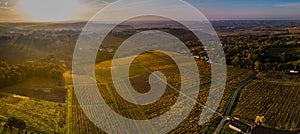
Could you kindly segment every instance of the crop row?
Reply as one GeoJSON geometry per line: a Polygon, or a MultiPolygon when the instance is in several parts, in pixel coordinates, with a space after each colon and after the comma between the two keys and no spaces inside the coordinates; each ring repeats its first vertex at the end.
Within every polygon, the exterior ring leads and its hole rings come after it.
{"type": "Polygon", "coordinates": [[[283,85],[279,83],[271,83],[264,81],[254,81],[247,86],[244,90],[241,96],[235,112],[234,111],[235,116],[254,122],[255,116],[265,116],[266,120],[266,125],[272,127],[282,129],[287,129],[292,130],[300,128],[300,122],[299,124],[300,116],[300,112],[299,114],[300,108],[299,103],[300,93],[300,87],[292,85],[283,85]]]}

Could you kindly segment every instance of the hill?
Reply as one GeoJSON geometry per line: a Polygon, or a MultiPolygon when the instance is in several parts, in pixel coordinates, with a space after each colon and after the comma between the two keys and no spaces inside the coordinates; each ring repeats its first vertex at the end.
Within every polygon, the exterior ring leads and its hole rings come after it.
{"type": "MultiPolygon", "coordinates": [[[[130,80],[133,87],[140,92],[145,92],[149,90],[149,72],[156,71],[162,71],[166,76],[166,78],[170,85],[166,87],[166,92],[160,100],[152,104],[146,105],[135,105],[127,102],[116,92],[115,87],[121,85],[115,85],[111,82],[110,69],[111,61],[107,61],[101,62],[96,65],[96,74],[99,90],[107,103],[103,105],[108,105],[117,113],[128,118],[139,119],[150,119],[163,114],[170,109],[175,102],[178,95],[178,89],[180,89],[180,75],[176,66],[169,57],[157,51],[152,51],[139,55],[132,63],[130,69],[130,80]]],[[[198,120],[201,112],[206,101],[208,93],[213,91],[216,89],[210,89],[210,63],[201,61],[197,61],[200,73],[201,83],[200,92],[198,95],[197,104],[193,109],[189,116],[174,130],[170,133],[180,133],[205,132],[213,130],[213,126],[218,122],[218,116],[216,115],[208,122],[204,126],[199,126],[198,120]]],[[[72,133],[103,133],[103,131],[96,127],[83,113],[77,100],[73,90],[70,90],[72,95],[68,95],[69,104],[72,104],[72,111],[71,126],[72,133]]],[[[235,87],[254,72],[250,70],[228,67],[228,85],[225,90],[223,97],[217,112],[222,114],[228,104],[228,101],[235,90],[235,87]]],[[[126,61],[126,58],[121,58],[116,61],[118,62],[122,62],[126,61]]],[[[191,92],[192,95],[197,93],[191,92]]],[[[171,121],[173,119],[165,119],[171,121]]]]}

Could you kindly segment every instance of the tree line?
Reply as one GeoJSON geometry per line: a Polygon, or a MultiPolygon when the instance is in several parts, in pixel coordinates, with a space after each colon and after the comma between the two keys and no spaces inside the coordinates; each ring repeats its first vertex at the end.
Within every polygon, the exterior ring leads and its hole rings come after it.
{"type": "MultiPolygon", "coordinates": [[[[231,66],[260,71],[266,71],[270,70],[279,71],[296,70],[300,70],[300,66],[298,62],[298,64],[294,64],[291,62],[299,60],[299,56],[295,54],[291,54],[289,53],[283,52],[275,56],[271,56],[269,50],[273,48],[291,48],[300,47],[300,35],[293,35],[280,34],[276,35],[270,34],[272,35],[242,35],[224,36],[220,38],[225,52],[226,61],[227,65],[231,65],[231,66]]],[[[201,44],[201,41],[189,41],[186,43],[194,55],[203,56],[208,55],[204,49],[201,44]]]]}
{"type": "MultiPolygon", "coordinates": [[[[20,134],[23,130],[25,130],[27,126],[26,125],[26,124],[23,120],[19,119],[17,119],[17,118],[13,116],[14,117],[9,117],[4,125],[4,129],[2,130],[2,134],[3,133],[7,132],[7,130],[11,131],[9,132],[12,133],[14,128],[17,129],[18,129],[18,133],[20,134]]],[[[25,132],[26,134],[26,131],[25,132]]]]}
{"type": "Polygon", "coordinates": [[[273,35],[266,36],[246,35],[240,35],[236,36],[222,37],[222,42],[224,46],[224,50],[226,54],[227,64],[238,67],[249,69],[254,69],[258,71],[267,70],[281,71],[292,70],[300,70],[300,65],[291,63],[292,61],[296,61],[298,59],[297,55],[289,54],[284,52],[279,55],[274,57],[269,55],[269,48],[287,48],[300,47],[300,36],[295,36],[273,35]]]}

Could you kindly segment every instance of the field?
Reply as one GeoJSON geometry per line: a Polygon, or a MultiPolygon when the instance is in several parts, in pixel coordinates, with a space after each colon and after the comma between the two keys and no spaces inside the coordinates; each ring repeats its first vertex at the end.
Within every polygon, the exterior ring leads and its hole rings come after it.
{"type": "MultiPolygon", "coordinates": [[[[176,70],[174,69],[177,68],[176,64],[168,57],[161,53],[153,52],[148,52],[136,57],[136,58],[132,63],[130,69],[129,75],[131,77],[142,74],[147,73],[150,71],[157,71],[157,70],[161,71],[165,70],[164,73],[173,73],[172,75],[172,79],[169,80],[173,79],[178,82],[179,78],[178,77],[180,76],[176,70]],[[156,60],[151,60],[154,59],[156,60]]],[[[254,71],[246,69],[237,68],[228,66],[227,69],[227,84],[234,87],[238,86],[238,84],[244,80],[250,75],[254,73],[254,71]]],[[[96,78],[99,83],[109,83],[111,82],[111,78],[110,74],[111,70],[111,60],[106,61],[102,62],[96,64],[96,78]]],[[[198,69],[199,69],[200,80],[201,84],[206,84],[210,82],[211,76],[211,65],[208,63],[203,61],[197,60],[198,69]]],[[[119,62],[126,61],[126,57],[121,59],[116,59],[117,61],[115,62],[119,62]]]]}
{"type": "Polygon", "coordinates": [[[28,132],[43,133],[63,133],[65,130],[65,124],[66,108],[65,99],[67,90],[59,86],[60,80],[48,78],[40,77],[32,77],[20,83],[3,88],[0,89],[0,118],[2,118],[0,129],[4,134],[3,126],[6,119],[13,116],[19,119],[24,120],[27,126],[25,130],[28,132]]]}
{"type": "Polygon", "coordinates": [[[34,78],[30,78],[20,83],[7,87],[0,89],[0,92],[3,92],[25,96],[32,98],[44,100],[54,102],[64,103],[65,102],[65,98],[67,91],[67,90],[62,87],[59,86],[60,81],[56,79],[45,78],[41,77],[32,77],[34,78]]]}
{"type": "Polygon", "coordinates": [[[256,80],[252,82],[243,90],[236,108],[234,112],[234,116],[254,123],[255,116],[265,116],[266,120],[265,125],[269,127],[280,129],[291,130],[299,130],[300,126],[299,119],[300,121],[300,100],[299,102],[300,94],[300,88],[299,84],[294,83],[276,82],[272,81],[272,82],[264,80],[256,80]]]}
{"type": "MultiPolygon", "coordinates": [[[[178,93],[177,89],[180,89],[180,75],[176,65],[169,57],[162,53],[156,52],[150,52],[144,53],[136,57],[132,63],[129,72],[131,84],[138,92],[147,92],[150,88],[148,78],[151,71],[160,71],[165,74],[168,85],[165,93],[161,99],[153,104],[143,105],[135,105],[124,100],[115,90],[115,86],[122,86],[122,81],[119,82],[120,85],[113,85],[111,81],[110,71],[111,71],[110,65],[112,61],[106,61],[96,64],[96,76],[98,83],[98,87],[101,94],[105,100],[107,105],[117,113],[125,117],[133,119],[151,119],[163,114],[170,109],[177,99],[178,93]]],[[[197,103],[187,118],[175,129],[170,133],[188,133],[209,131],[211,126],[219,115],[215,115],[210,121],[200,127],[198,123],[200,114],[207,99],[208,94],[210,90],[210,64],[206,62],[198,61],[197,62],[199,68],[201,85],[199,94],[198,95],[197,103]]],[[[73,90],[71,89],[68,96],[69,96],[68,100],[72,105],[71,110],[70,127],[71,133],[105,133],[95,126],[84,114],[77,100],[73,90]]],[[[229,83],[225,90],[221,103],[217,110],[219,113],[223,113],[228,101],[236,86],[250,75],[253,74],[253,71],[242,69],[238,69],[229,67],[228,70],[227,83],[229,83]]],[[[117,59],[119,63],[127,60],[125,57],[121,59],[117,59]]],[[[196,94],[199,92],[191,92],[188,94],[196,94]]],[[[175,119],[165,119],[171,122],[175,119]]],[[[188,82],[188,80],[184,80],[182,81],[188,82]]],[[[212,93],[215,89],[211,89],[212,93]]],[[[166,124],[158,124],[163,126],[166,124]]],[[[111,129],[113,132],[113,125],[111,129]]]]}
{"type": "MultiPolygon", "coordinates": [[[[235,109],[231,110],[229,116],[239,117],[241,121],[253,125],[255,115],[266,116],[266,127],[290,130],[300,130],[300,109],[299,105],[300,91],[300,75],[287,75],[283,72],[295,69],[300,61],[300,46],[299,21],[211,21],[219,36],[226,54],[227,68],[226,87],[216,114],[202,126],[198,124],[200,115],[208,98],[208,94],[218,92],[219,87],[210,87],[213,82],[219,83],[223,78],[218,76],[213,79],[211,77],[211,64],[200,60],[206,53],[199,40],[192,37],[190,32],[175,24],[166,21],[150,24],[139,24],[135,26],[123,24],[111,32],[111,36],[107,36],[97,54],[95,74],[99,90],[106,102],[101,105],[107,105],[118,114],[130,119],[141,120],[147,120],[163,115],[173,107],[179,95],[179,90],[187,91],[186,96],[197,94],[197,104],[193,107],[192,111],[182,123],[170,133],[213,133],[223,117],[225,110],[233,105],[235,109]],[[145,105],[136,105],[127,101],[116,91],[116,87],[121,87],[123,92],[129,89],[124,81],[126,77],[121,70],[118,83],[112,83],[111,70],[112,57],[125,37],[144,30],[159,30],[176,34],[191,50],[192,54],[200,57],[196,61],[199,72],[193,72],[185,68],[187,74],[200,73],[200,89],[189,90],[198,85],[192,85],[193,77],[182,79],[179,69],[170,57],[157,51],[148,51],[136,57],[130,65],[129,74],[130,83],[137,92],[145,93],[152,89],[148,81],[152,72],[159,71],[165,75],[167,83],[166,90],[161,98],[156,102],[145,105]],[[261,71],[255,80],[251,82],[247,79],[256,74],[253,70],[261,71]],[[188,85],[185,89],[181,89],[181,80],[188,85]],[[235,95],[239,96],[239,100],[229,103],[235,95]],[[241,89],[248,82],[250,83],[245,88],[241,89]],[[257,60],[261,64],[254,65],[257,60]]],[[[16,117],[25,121],[27,126],[25,130],[29,133],[57,133],[78,134],[87,133],[95,134],[104,132],[93,124],[83,112],[74,92],[72,81],[71,63],[74,49],[79,35],[87,22],[23,23],[0,23],[0,59],[12,66],[2,65],[0,76],[0,133],[5,134],[10,132],[4,132],[4,125],[8,117],[16,117]],[[18,71],[18,64],[37,62],[40,66],[27,67],[18,71]],[[61,74],[66,71],[63,75],[65,79],[61,81],[61,74]],[[50,67],[47,63],[54,63],[50,67]],[[32,69],[30,73],[25,70],[32,69]],[[55,63],[56,69],[52,70],[55,63]],[[27,75],[32,73],[36,75],[27,75]]],[[[176,112],[179,116],[184,112],[186,105],[191,105],[191,101],[187,99],[179,105],[183,107],[176,112]]],[[[131,51],[127,51],[120,59],[115,60],[119,63],[125,63],[129,58],[131,51]]],[[[227,123],[223,128],[223,133],[235,133],[229,128],[227,123]]],[[[160,39],[159,34],[142,41],[145,41],[160,39]]],[[[164,128],[168,125],[157,121],[154,125],[158,125],[164,128]]],[[[98,29],[105,25],[94,23],[93,28],[98,29]]],[[[163,119],[169,122],[175,122],[175,117],[163,119]]],[[[98,38],[95,33],[91,32],[89,38],[98,38]]],[[[110,125],[113,132],[119,125],[110,125]]],[[[172,49],[167,43],[163,43],[165,48],[172,49]]],[[[164,83],[160,80],[155,80],[153,84],[164,83]]],[[[186,66],[192,63],[183,61],[186,66]]],[[[99,108],[99,113],[105,111],[99,108]]],[[[13,133],[18,133],[15,129],[13,133]]]]}
{"type": "MultiPolygon", "coordinates": [[[[12,94],[8,94],[2,93],[2,95],[0,98],[0,116],[8,118],[8,117],[15,116],[16,118],[24,120],[27,126],[26,131],[31,132],[36,132],[57,133],[61,133],[64,131],[65,115],[65,104],[61,103],[57,103],[40,100],[33,99],[28,97],[12,94]]],[[[1,124],[0,129],[1,132],[3,128],[1,124]]]]}
{"type": "MultiPolygon", "coordinates": [[[[110,45],[120,41],[118,38],[111,38],[106,42],[109,46],[104,46],[103,51],[104,55],[98,56],[96,61],[103,61],[96,65],[96,75],[100,91],[103,96],[107,98],[107,102],[115,111],[124,116],[131,118],[145,119],[152,118],[165,113],[175,101],[178,93],[177,89],[180,89],[180,75],[176,66],[170,58],[160,53],[145,53],[135,59],[133,64],[131,64],[130,75],[131,83],[136,90],[140,92],[145,92],[150,89],[148,82],[150,72],[155,71],[161,71],[166,75],[169,85],[164,96],[160,101],[146,107],[139,107],[122,102],[121,98],[115,93],[114,86],[111,82],[110,69],[111,61],[104,61],[113,55],[110,50],[116,47],[110,45]]],[[[0,25],[2,29],[0,40],[1,47],[0,50],[0,59],[6,61],[11,64],[18,64],[23,63],[29,60],[49,60],[60,63],[60,59],[68,64],[71,58],[76,40],[84,23],[60,24],[45,24],[4,24],[0,25]]],[[[37,108],[41,108],[41,114],[48,117],[44,110],[52,105],[61,104],[63,108],[67,105],[66,120],[67,126],[66,133],[91,133],[102,132],[91,123],[84,115],[72,91],[70,78],[64,87],[58,86],[62,83],[56,80],[39,78],[31,78],[21,83],[0,89],[1,92],[16,94],[30,100],[26,104],[38,105],[37,108]],[[64,88],[68,88],[68,93],[67,104],[64,103],[67,90],[64,88]],[[35,101],[40,102],[46,105],[40,107],[35,101]]],[[[210,72],[210,64],[202,61],[196,61],[199,67],[201,88],[197,102],[201,105],[196,105],[191,114],[180,126],[173,131],[173,133],[198,131],[197,132],[208,130],[213,121],[217,115],[208,123],[200,128],[198,124],[199,115],[203,109],[202,105],[205,104],[211,81],[210,72]]],[[[217,112],[223,112],[229,98],[235,87],[253,72],[249,70],[228,67],[228,75],[227,80],[229,84],[226,88],[224,96],[219,108],[217,112]]],[[[37,130],[42,130],[43,126],[40,127],[30,120],[26,122],[30,127],[34,127],[37,130]]],[[[44,129],[50,133],[62,131],[53,131],[55,127],[50,124],[50,128],[44,129]]],[[[39,116],[33,107],[33,110],[28,110],[33,115],[39,116]]],[[[65,78],[70,76],[70,73],[64,73],[65,78]]],[[[35,122],[44,122],[42,117],[35,122]]],[[[190,79],[184,80],[184,82],[189,83],[190,79]]],[[[11,107],[11,109],[17,110],[17,107],[11,107]]],[[[21,115],[27,118],[21,119],[29,120],[25,115],[21,115]]],[[[3,104],[9,103],[4,101],[0,103],[3,104]]],[[[52,120],[58,120],[55,116],[52,120]]],[[[192,95],[197,92],[191,92],[192,95]]],[[[19,103],[14,105],[19,106],[19,103]]],[[[13,100],[16,98],[9,98],[13,100]]]]}

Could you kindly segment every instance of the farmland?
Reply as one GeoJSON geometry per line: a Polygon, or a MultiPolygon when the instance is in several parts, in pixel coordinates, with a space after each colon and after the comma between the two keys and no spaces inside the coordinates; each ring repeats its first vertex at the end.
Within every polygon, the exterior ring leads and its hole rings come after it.
{"type": "MultiPolygon", "coordinates": [[[[31,132],[39,132],[56,133],[60,133],[64,132],[65,114],[65,104],[61,103],[47,102],[49,101],[39,100],[34,99],[24,96],[23,96],[12,94],[0,93],[2,94],[0,98],[0,115],[7,118],[13,116],[17,117],[16,118],[24,120],[27,126],[26,131],[31,132]]],[[[1,124],[0,129],[1,132],[3,128],[1,124]]]]}
{"type": "Polygon", "coordinates": [[[234,116],[250,122],[254,122],[255,116],[265,116],[266,120],[265,125],[269,127],[280,129],[291,130],[299,130],[300,126],[299,122],[300,118],[299,113],[300,109],[299,105],[300,101],[299,102],[300,94],[300,86],[294,83],[276,82],[273,81],[271,82],[264,80],[255,80],[248,85],[243,91],[240,98],[236,108],[234,112],[234,116]]]}
{"type": "MultiPolygon", "coordinates": [[[[125,117],[135,119],[150,119],[156,117],[165,113],[175,101],[174,96],[175,93],[166,95],[157,102],[153,104],[146,106],[137,106],[124,102],[121,97],[117,95],[116,91],[112,91],[112,87],[108,87],[107,85],[98,85],[100,93],[105,99],[107,103],[102,105],[109,105],[109,107],[119,114],[125,117]]],[[[174,130],[170,133],[179,133],[203,132],[210,130],[210,126],[213,122],[213,120],[217,118],[217,115],[214,116],[211,121],[206,124],[202,126],[198,125],[199,116],[203,108],[200,104],[205,104],[209,90],[210,88],[206,86],[201,89],[197,100],[198,104],[193,108],[192,113],[174,130]]],[[[72,100],[72,120],[71,133],[105,133],[96,126],[86,117],[76,99],[73,91],[72,100]]],[[[226,103],[226,102],[230,96],[229,96],[234,89],[227,87],[225,91],[225,94],[220,105],[217,111],[221,113],[226,103]]],[[[112,131],[114,129],[112,125],[111,127],[112,131]]],[[[172,119],[168,119],[166,120],[172,121],[172,119]]],[[[100,114],[101,112],[100,108],[99,110],[100,114]]],[[[164,125],[163,123],[159,125],[164,125]]]]}
{"type": "Polygon", "coordinates": [[[53,102],[65,103],[65,98],[67,90],[62,87],[59,86],[60,80],[48,78],[38,77],[32,77],[20,83],[10,86],[0,89],[0,92],[3,92],[25,96],[32,98],[50,101],[53,102]]]}
{"type": "MultiPolygon", "coordinates": [[[[182,123],[170,133],[212,133],[216,128],[226,110],[231,116],[240,118],[244,123],[253,124],[256,115],[267,117],[265,123],[266,127],[288,130],[299,130],[300,111],[299,104],[299,95],[300,75],[288,75],[284,72],[292,69],[299,70],[299,54],[300,50],[299,21],[294,23],[266,21],[220,21],[212,22],[219,35],[225,51],[227,66],[226,87],[216,114],[205,124],[201,126],[198,123],[200,114],[210,92],[217,92],[218,87],[210,87],[212,83],[222,81],[222,77],[211,77],[211,65],[205,57],[207,55],[200,41],[194,38],[185,30],[167,23],[162,24],[164,28],[152,29],[152,25],[139,25],[128,29],[126,24],[123,28],[112,31],[112,35],[105,40],[96,57],[95,74],[99,90],[105,101],[102,105],[107,105],[118,114],[130,119],[143,120],[152,119],[164,114],[172,108],[179,96],[178,89],[185,91],[194,86],[191,82],[193,78],[182,79],[177,65],[171,57],[158,51],[147,51],[134,58],[129,69],[129,77],[130,83],[135,90],[141,93],[146,93],[151,89],[149,78],[152,72],[158,71],[165,75],[168,84],[162,97],[156,102],[145,105],[136,105],[127,101],[116,91],[116,87],[122,87],[122,91],[128,90],[124,80],[127,76],[123,75],[124,72],[120,71],[119,82],[112,84],[111,67],[111,60],[119,45],[127,36],[142,30],[161,30],[179,35],[195,57],[199,57],[195,61],[199,69],[200,89],[189,92],[185,95],[198,95],[197,102],[192,111],[182,123]],[[247,80],[250,76],[254,76],[255,71],[259,72],[254,81],[247,80]],[[188,85],[188,89],[181,89],[181,80],[188,85]],[[236,93],[237,101],[230,101],[236,93]],[[232,111],[226,109],[234,105],[232,111]],[[299,33],[288,33],[292,30],[299,33]],[[241,85],[245,85],[250,82],[244,89],[241,85]],[[297,28],[290,28],[290,26],[297,26],[297,28]]],[[[37,23],[31,24],[16,23],[12,24],[1,23],[0,46],[0,133],[4,128],[7,118],[14,116],[25,121],[27,132],[44,133],[66,133],[70,134],[93,133],[104,133],[104,131],[97,127],[87,118],[77,100],[72,84],[71,61],[74,48],[77,39],[85,22],[72,23],[45,23],[41,24],[37,23]]],[[[123,58],[115,59],[116,63],[125,63],[129,58],[126,52],[123,58]]],[[[232,133],[227,123],[222,132],[232,133]]],[[[160,126],[167,127],[165,123],[155,122],[160,126]]],[[[153,40],[160,37],[156,36],[143,41],[153,40]]],[[[179,116],[185,108],[185,107],[177,111],[179,116]]],[[[188,74],[198,73],[185,69],[188,74]]],[[[168,122],[175,122],[174,118],[168,118],[168,122]]],[[[112,131],[118,126],[110,125],[112,131]]],[[[188,62],[182,62],[188,66],[192,64],[188,62]]],[[[184,101],[182,105],[191,103],[184,101]]],[[[96,35],[91,33],[91,39],[96,35]]],[[[95,28],[102,25],[95,24],[95,28]]],[[[154,84],[162,81],[156,80],[154,84]]],[[[15,129],[13,133],[18,133],[15,129]]],[[[166,48],[169,46],[164,44],[166,48]]]]}
{"type": "Polygon", "coordinates": [[[67,132],[70,133],[76,134],[87,133],[104,133],[104,131],[103,131],[93,124],[83,112],[76,98],[76,96],[73,90],[74,89],[69,89],[69,93],[68,97],[69,97],[68,101],[71,101],[67,103],[71,105],[70,110],[68,113],[70,117],[68,118],[70,119],[69,122],[66,122],[68,126],[66,127],[69,127],[67,132]]]}
{"type": "Polygon", "coordinates": [[[25,121],[27,127],[24,131],[37,133],[41,132],[54,133],[63,133],[65,130],[65,119],[66,111],[65,98],[67,90],[59,86],[60,80],[51,78],[41,77],[31,77],[19,83],[9,86],[0,89],[0,117],[3,117],[0,127],[0,131],[6,132],[4,130],[3,124],[7,118],[12,117],[25,121]]]}
{"type": "MultiPolygon", "coordinates": [[[[150,88],[148,79],[149,75],[149,72],[156,71],[160,71],[164,73],[169,84],[166,89],[166,91],[162,98],[154,103],[146,105],[135,105],[124,100],[115,90],[115,86],[122,86],[122,82],[123,81],[117,82],[121,85],[114,85],[111,81],[110,70],[111,61],[106,61],[96,64],[96,78],[98,82],[98,87],[102,96],[105,100],[107,105],[116,112],[121,115],[128,118],[141,120],[147,119],[151,119],[163,114],[170,109],[175,102],[178,95],[178,89],[180,89],[180,75],[176,64],[166,55],[157,51],[150,52],[144,53],[135,58],[130,66],[129,75],[132,86],[139,92],[147,92],[150,88]],[[148,59],[156,59],[155,61],[148,59]]],[[[197,103],[187,118],[175,129],[170,133],[181,133],[204,132],[209,130],[211,125],[214,124],[214,120],[219,116],[215,114],[210,121],[199,127],[198,121],[202,110],[207,98],[209,91],[213,91],[215,89],[210,89],[210,64],[202,61],[197,61],[200,73],[200,79],[201,85],[198,96],[197,103]]],[[[73,133],[103,133],[103,131],[96,127],[86,116],[83,112],[75,96],[73,89],[71,89],[69,99],[66,99],[70,101],[72,105],[71,112],[72,110],[70,126],[73,133]]],[[[228,67],[229,74],[227,77],[229,86],[226,86],[225,92],[217,112],[223,113],[228,101],[236,86],[246,78],[253,73],[253,71],[228,67]]],[[[120,59],[115,59],[119,62],[123,62],[127,60],[125,57],[120,59]]],[[[189,94],[195,94],[198,92],[192,92],[189,94]]],[[[171,121],[173,119],[165,119],[171,121]]],[[[165,124],[159,124],[163,126],[165,124]]],[[[112,125],[112,131],[114,129],[112,125]]],[[[183,80],[185,82],[189,81],[183,80]]]]}

